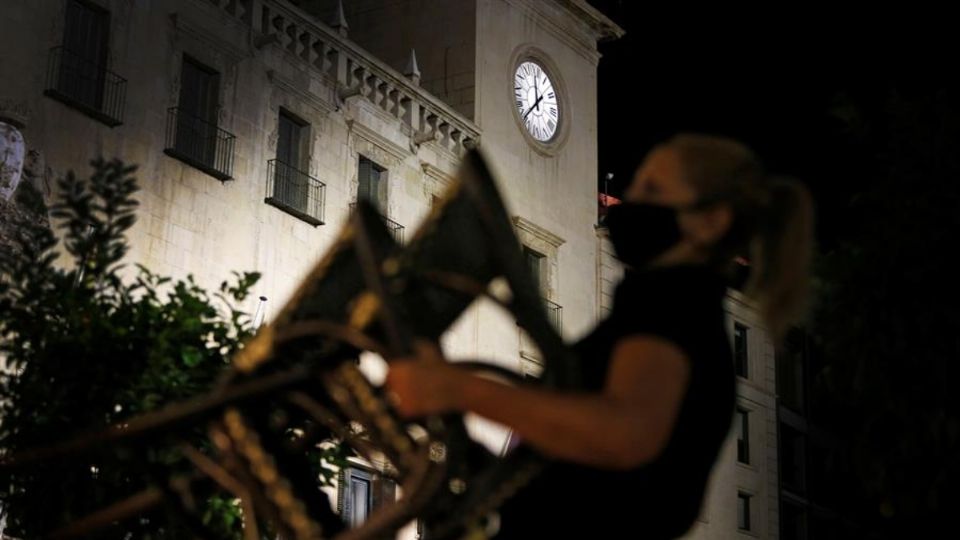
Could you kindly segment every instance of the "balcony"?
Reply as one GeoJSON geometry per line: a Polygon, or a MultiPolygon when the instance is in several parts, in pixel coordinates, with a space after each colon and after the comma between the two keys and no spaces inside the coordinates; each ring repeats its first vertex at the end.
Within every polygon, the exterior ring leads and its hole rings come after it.
{"type": "Polygon", "coordinates": [[[60,45],[49,51],[46,88],[43,94],[65,104],[100,122],[112,127],[122,124],[126,87],[126,79],[98,64],[81,57],[60,45]]]}
{"type": "Polygon", "coordinates": [[[324,225],[325,184],[303,172],[281,161],[275,159],[268,161],[268,169],[265,202],[315,226],[324,225]]]}
{"type": "MultiPolygon", "coordinates": [[[[385,63],[373,57],[354,42],[300,10],[291,2],[279,0],[206,1],[225,16],[249,28],[264,43],[273,42],[278,52],[284,52],[291,63],[296,62],[298,70],[309,71],[333,82],[341,89],[335,99],[340,100],[355,96],[365,100],[409,128],[412,140],[420,141],[456,155],[477,144],[480,138],[479,127],[448,104],[385,63]]],[[[338,107],[339,103],[333,102],[329,106],[338,107]]]]}
{"type": "Polygon", "coordinates": [[[220,180],[228,180],[232,178],[233,155],[236,137],[212,123],[191,114],[176,107],[171,107],[168,111],[166,131],[166,145],[164,153],[204,172],[220,180]]]}

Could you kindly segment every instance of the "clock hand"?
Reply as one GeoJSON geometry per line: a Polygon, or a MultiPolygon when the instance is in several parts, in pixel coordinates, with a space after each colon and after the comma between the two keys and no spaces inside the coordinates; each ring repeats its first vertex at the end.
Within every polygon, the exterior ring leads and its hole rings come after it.
{"type": "Polygon", "coordinates": [[[530,107],[530,108],[523,116],[524,121],[531,111],[532,112],[536,107],[538,109],[539,102],[542,100],[543,96],[539,96],[541,97],[537,98],[534,105],[530,107]]]}
{"type": "Polygon", "coordinates": [[[538,78],[540,77],[536,77],[535,80],[535,93],[536,93],[538,97],[537,98],[534,106],[539,110],[539,103],[544,96],[545,95],[540,95],[538,89],[538,78]]]}

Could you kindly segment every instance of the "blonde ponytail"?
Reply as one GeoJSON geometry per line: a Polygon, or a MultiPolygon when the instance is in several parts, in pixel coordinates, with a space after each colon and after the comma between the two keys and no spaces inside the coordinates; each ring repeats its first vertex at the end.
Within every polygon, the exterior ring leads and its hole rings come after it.
{"type": "Polygon", "coordinates": [[[779,176],[768,176],[759,160],[749,147],[731,138],[693,133],[681,133],[668,140],[665,145],[677,151],[682,163],[685,179],[704,197],[729,204],[734,214],[733,223],[725,236],[713,248],[710,262],[722,272],[732,275],[736,257],[746,255],[750,261],[751,271],[744,292],[756,302],[775,343],[779,344],[792,323],[801,323],[807,314],[809,281],[813,239],[813,201],[807,188],[796,179],[779,176]]]}
{"type": "Polygon", "coordinates": [[[804,322],[809,306],[809,277],[813,244],[813,207],[812,198],[807,188],[797,180],[786,177],[769,177],[765,183],[770,196],[750,245],[751,272],[744,293],[756,300],[763,316],[776,343],[780,343],[792,323],[804,322]]]}

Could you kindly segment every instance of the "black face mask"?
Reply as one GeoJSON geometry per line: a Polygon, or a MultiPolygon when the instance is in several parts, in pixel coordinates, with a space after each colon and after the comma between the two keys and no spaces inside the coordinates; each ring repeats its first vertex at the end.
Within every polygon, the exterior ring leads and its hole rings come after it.
{"type": "Polygon", "coordinates": [[[679,209],[675,207],[633,202],[624,202],[608,208],[605,221],[616,256],[624,263],[638,269],[642,268],[680,241],[682,236],[677,217],[679,209]]]}

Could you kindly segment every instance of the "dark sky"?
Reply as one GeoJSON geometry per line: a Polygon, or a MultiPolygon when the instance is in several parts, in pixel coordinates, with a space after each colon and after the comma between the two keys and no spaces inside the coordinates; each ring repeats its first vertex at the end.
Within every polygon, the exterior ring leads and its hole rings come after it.
{"type": "Polygon", "coordinates": [[[773,22],[694,12],[670,15],[654,12],[650,3],[633,0],[590,0],[594,5],[626,30],[625,38],[600,44],[599,91],[599,179],[607,172],[615,173],[609,192],[618,195],[651,145],[679,131],[701,131],[740,138],[756,150],[771,172],[796,175],[812,189],[817,205],[818,238],[822,247],[830,247],[836,228],[844,226],[844,206],[864,179],[863,159],[842,135],[841,123],[831,113],[832,105],[842,93],[855,94],[861,99],[876,99],[894,74],[889,69],[892,61],[883,40],[847,32],[835,32],[823,25],[790,26],[780,19],[773,22]]]}

